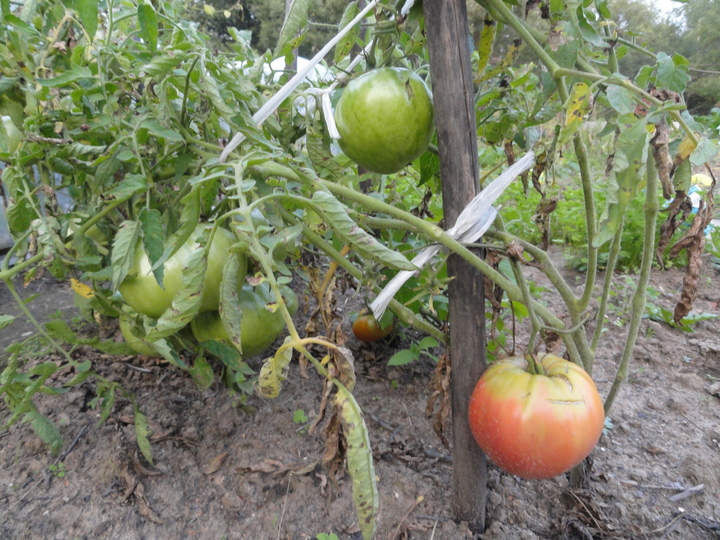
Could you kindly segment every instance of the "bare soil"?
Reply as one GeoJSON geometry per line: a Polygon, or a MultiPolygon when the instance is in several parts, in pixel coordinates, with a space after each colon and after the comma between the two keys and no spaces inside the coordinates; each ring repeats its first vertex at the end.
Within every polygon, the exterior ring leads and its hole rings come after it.
{"type": "MultiPolygon", "coordinates": [[[[131,391],[151,424],[155,466],[150,466],[137,456],[131,400],[120,397],[108,422],[97,426],[98,411],[88,406],[94,395],[93,384],[85,384],[61,395],[38,398],[39,409],[59,425],[67,444],[59,460],[52,457],[27,424],[17,424],[0,434],[0,539],[301,539],[332,532],[342,539],[361,538],[351,499],[351,483],[345,474],[334,484],[321,464],[324,447],[322,428],[310,434],[305,423],[296,423],[295,412],[302,410],[311,422],[321,406],[322,380],[311,370],[305,380],[294,365],[281,395],[273,401],[252,397],[241,407],[219,383],[201,393],[186,374],[146,357],[112,357],[83,349],[99,373],[131,391]]],[[[522,540],[570,538],[623,538],[720,539],[720,319],[700,322],[691,333],[645,319],[626,384],[609,415],[612,423],[593,453],[588,486],[570,490],[567,476],[541,481],[524,481],[490,466],[486,533],[474,536],[466,524],[453,522],[450,503],[451,449],[444,448],[425,412],[433,366],[428,359],[400,368],[388,368],[385,363],[403,340],[366,347],[350,338],[347,345],[354,350],[358,377],[355,395],[364,412],[373,447],[381,510],[378,538],[522,540]]],[[[625,277],[617,277],[615,308],[596,361],[595,376],[602,396],[608,393],[621,353],[629,310],[625,277]]],[[[671,310],[682,282],[681,271],[656,272],[651,283],[659,295],[653,302],[671,310]]],[[[707,263],[695,311],[720,314],[720,288],[713,268],[707,263]]],[[[45,286],[63,301],[71,298],[65,285],[47,281],[45,286]]],[[[0,335],[4,345],[19,335],[14,325],[0,335]]],[[[2,310],[10,306],[7,291],[0,291],[2,310]]],[[[2,404],[0,417],[6,418],[9,410],[2,404]]],[[[566,273],[579,284],[583,277],[566,273]]],[[[548,297],[549,306],[557,307],[556,299],[548,297]]]]}

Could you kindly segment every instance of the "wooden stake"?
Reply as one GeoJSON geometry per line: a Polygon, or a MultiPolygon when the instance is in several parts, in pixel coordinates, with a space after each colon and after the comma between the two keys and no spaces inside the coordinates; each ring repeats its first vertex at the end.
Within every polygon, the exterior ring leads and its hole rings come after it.
{"type": "MultiPolygon", "coordinates": [[[[465,0],[424,0],[423,5],[426,24],[439,151],[445,225],[446,229],[453,225],[461,211],[479,190],[476,126],[470,57],[470,44],[465,0]]],[[[452,501],[455,518],[469,522],[473,532],[483,532],[485,521],[486,489],[486,459],[470,432],[467,416],[469,400],[475,385],[486,366],[485,318],[483,276],[464,261],[453,254],[448,261],[448,274],[453,278],[449,285],[450,354],[452,365],[453,464],[452,501]]]]}

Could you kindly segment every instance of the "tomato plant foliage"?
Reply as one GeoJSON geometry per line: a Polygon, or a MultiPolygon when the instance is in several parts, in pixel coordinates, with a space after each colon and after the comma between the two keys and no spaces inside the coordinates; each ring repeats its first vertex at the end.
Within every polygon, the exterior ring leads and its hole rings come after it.
{"type": "MultiPolygon", "coordinates": [[[[698,123],[685,109],[683,93],[692,71],[683,57],[643,50],[648,64],[636,73],[620,74],[618,56],[643,48],[619,30],[607,3],[528,3],[523,15],[500,0],[477,0],[484,20],[472,57],[475,115],[483,184],[527,152],[534,152],[534,167],[512,185],[512,193],[524,200],[508,213],[509,202],[481,241],[490,247],[486,261],[461,247],[445,231],[440,193],[439,160],[430,139],[434,130],[424,26],[420,3],[400,16],[391,3],[349,4],[342,25],[365,12],[334,50],[334,61],[293,87],[287,98],[273,99],[291,75],[269,67],[275,55],[252,50],[244,33],[231,29],[221,50],[185,17],[186,2],[115,0],[91,2],[49,0],[0,3],[0,152],[3,200],[13,244],[0,266],[0,277],[23,308],[15,277],[29,283],[46,273],[74,283],[78,305],[88,321],[109,324],[118,319],[129,344],[105,341],[60,321],[36,325],[43,344],[60,352],[63,364],[30,362],[22,342],[9,347],[0,390],[10,413],[4,425],[26,420],[55,453],[63,446],[59,429],[34,406],[34,393],[57,394],[94,378],[101,419],[107,419],[123,389],[96,374],[92,362],[74,359],[71,348],[86,344],[109,354],[129,354],[141,344],[205,388],[217,377],[243,400],[255,392],[265,397],[278,396],[294,356],[310,362],[334,390],[335,425],[342,426],[360,527],[366,539],[376,531],[378,496],[367,429],[353,394],[355,374],[349,351],[333,342],[332,289],[336,272],[369,300],[400,270],[413,274],[390,304],[399,326],[413,326],[429,335],[418,350],[447,342],[447,251],[457,252],[488,278],[488,319],[497,358],[507,342],[505,320],[517,313],[529,330],[527,349],[533,355],[544,340],[559,336],[570,359],[590,375],[605,321],[610,280],[595,301],[600,261],[611,276],[623,249],[625,223],[641,231],[632,236],[639,273],[621,366],[626,370],[644,309],[645,287],[657,246],[675,255],[685,249],[689,276],[675,315],[684,316],[691,307],[702,244],[699,236],[684,237],[682,221],[711,219],[712,196],[694,218],[683,211],[694,168],[714,156],[713,119],[698,123]],[[572,219],[583,222],[570,240],[582,249],[585,281],[578,290],[568,284],[547,255],[558,204],[572,206],[572,219]],[[305,337],[293,324],[294,296],[283,287],[291,283],[311,283],[323,320],[305,337]],[[544,271],[564,305],[557,315],[535,297],[523,261],[544,271]],[[362,102],[364,81],[379,81],[393,88],[390,110],[362,102]],[[440,244],[445,250],[419,269],[411,260],[424,247],[440,244]],[[658,229],[658,192],[668,201],[668,221],[658,229]],[[497,42],[497,22],[514,35],[510,43],[497,42]],[[332,260],[325,280],[321,274],[318,254],[332,260]],[[308,346],[327,348],[325,361],[315,359],[308,346]],[[334,141],[328,118],[335,117],[342,137],[334,141]],[[360,22],[372,23],[361,40],[360,22]],[[586,328],[590,312],[596,314],[594,327],[586,328]],[[270,355],[253,365],[252,354],[270,355]]],[[[275,49],[282,57],[300,42],[309,2],[293,2],[275,49]]],[[[517,455],[507,466],[526,476],[557,474],[585,456],[592,444],[568,450],[571,461],[534,471],[517,455]]],[[[133,401],[139,448],[152,461],[147,419],[133,401]]],[[[602,409],[593,397],[591,420],[590,441],[602,409]]],[[[619,388],[614,384],[605,405],[608,411],[619,388]]],[[[532,410],[551,417],[542,400],[532,410]]],[[[489,404],[508,397],[494,389],[489,404]]],[[[708,224],[697,220],[688,230],[701,230],[708,224]]],[[[564,418],[563,429],[583,418],[564,418]]],[[[510,443],[503,438],[497,461],[510,443]]],[[[15,319],[1,316],[3,329],[15,319]]]]}

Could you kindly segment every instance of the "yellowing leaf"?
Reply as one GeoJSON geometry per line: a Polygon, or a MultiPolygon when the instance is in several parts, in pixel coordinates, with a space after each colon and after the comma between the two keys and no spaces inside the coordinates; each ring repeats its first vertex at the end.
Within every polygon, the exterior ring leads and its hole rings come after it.
{"type": "Polygon", "coordinates": [[[74,278],[70,279],[72,290],[79,295],[85,298],[94,298],[94,293],[91,287],[81,282],[74,278]]]}
{"type": "Polygon", "coordinates": [[[686,136],[681,142],[678,147],[677,156],[680,159],[684,160],[688,158],[692,153],[695,149],[697,145],[690,137],[686,136]]]}
{"type": "Polygon", "coordinates": [[[585,83],[575,83],[573,87],[572,91],[565,105],[565,119],[561,131],[559,140],[559,144],[562,145],[569,141],[579,129],[591,107],[591,96],[590,87],[585,83]]]}
{"type": "Polygon", "coordinates": [[[208,4],[205,4],[203,7],[204,12],[209,16],[213,16],[214,15],[216,11],[214,7],[208,4]]]}

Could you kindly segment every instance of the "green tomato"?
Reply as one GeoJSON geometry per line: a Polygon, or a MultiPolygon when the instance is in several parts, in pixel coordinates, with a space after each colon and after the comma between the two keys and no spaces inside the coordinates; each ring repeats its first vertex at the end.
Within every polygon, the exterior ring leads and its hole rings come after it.
{"type": "MultiPolygon", "coordinates": [[[[182,287],[182,270],[185,266],[189,257],[197,247],[196,240],[203,230],[211,226],[207,224],[200,224],[188,239],[164,265],[163,288],[159,286],[151,270],[152,265],[140,241],[136,248],[134,262],[125,279],[118,288],[127,303],[137,312],[158,319],[171,305],[173,300],[182,287]]],[[[230,250],[235,240],[234,235],[226,229],[218,227],[209,250],[200,311],[208,311],[217,310],[219,306],[220,286],[226,261],[232,255],[230,250]]],[[[241,286],[246,274],[247,263],[245,255],[237,254],[239,258],[238,286],[241,286]]]]}
{"type": "MultiPolygon", "coordinates": [[[[260,354],[272,345],[285,327],[284,319],[279,311],[271,312],[267,307],[277,301],[268,284],[264,283],[256,287],[246,284],[241,289],[238,296],[238,301],[242,316],[240,327],[241,335],[241,350],[243,357],[250,357],[260,354]]],[[[213,340],[231,344],[231,340],[225,324],[217,311],[211,311],[198,314],[191,322],[191,327],[195,337],[198,342],[213,340]]],[[[298,308],[298,298],[290,288],[281,285],[281,292],[291,314],[296,313],[298,308]]]]}
{"type": "Polygon", "coordinates": [[[141,355],[153,357],[158,357],[161,355],[153,348],[152,343],[144,339],[142,335],[138,334],[135,329],[132,318],[123,313],[119,320],[119,324],[122,335],[126,343],[136,352],[141,355]]]}
{"type": "Polygon", "coordinates": [[[359,165],[371,171],[386,174],[397,172],[426,151],[434,132],[434,112],[431,93],[421,78],[412,71],[402,68],[381,68],[366,73],[352,80],[343,91],[335,110],[334,118],[341,137],[338,143],[345,154],[359,165]]]}

